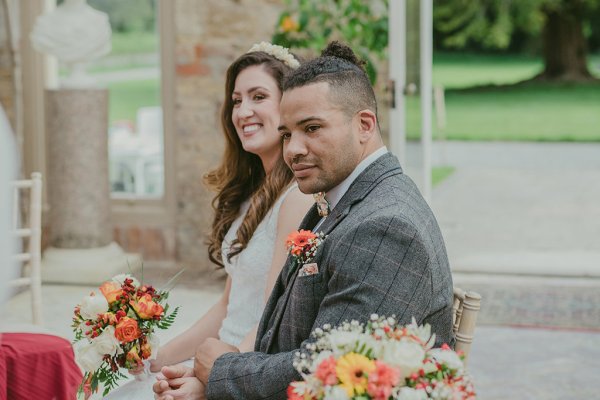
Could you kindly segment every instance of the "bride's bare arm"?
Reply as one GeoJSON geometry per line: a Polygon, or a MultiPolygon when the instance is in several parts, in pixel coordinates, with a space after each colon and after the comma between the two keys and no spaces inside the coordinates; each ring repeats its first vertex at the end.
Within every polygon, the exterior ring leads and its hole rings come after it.
{"type": "Polygon", "coordinates": [[[157,359],[152,361],[151,366],[151,371],[155,372],[159,371],[162,366],[175,364],[181,362],[194,356],[196,348],[206,339],[210,337],[218,338],[218,332],[226,315],[231,282],[228,276],[224,292],[219,301],[212,306],[197,322],[188,329],[170,341],[165,345],[160,347],[158,352],[157,359]]]}
{"type": "MultiPolygon", "coordinates": [[[[265,303],[270,295],[277,278],[287,258],[287,250],[285,247],[285,242],[287,237],[292,231],[297,230],[303,218],[310,207],[314,203],[314,199],[309,195],[303,194],[298,188],[294,188],[286,197],[282,204],[278,215],[277,228],[273,257],[269,273],[267,276],[267,282],[265,292],[265,303]]],[[[253,351],[257,332],[257,327],[254,327],[244,338],[239,346],[240,352],[253,351]]]]}

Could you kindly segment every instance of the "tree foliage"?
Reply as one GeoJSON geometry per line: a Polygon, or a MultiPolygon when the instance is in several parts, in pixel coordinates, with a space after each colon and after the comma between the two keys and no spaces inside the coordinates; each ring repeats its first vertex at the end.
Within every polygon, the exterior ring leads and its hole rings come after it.
{"type": "Polygon", "coordinates": [[[273,39],[274,43],[294,49],[310,49],[319,53],[331,40],[339,40],[346,43],[361,57],[367,62],[367,72],[372,82],[376,81],[377,71],[375,65],[375,59],[384,59],[387,54],[388,35],[387,0],[378,0],[366,2],[361,0],[286,0],[286,6],[279,19],[273,39]]]}
{"type": "Polygon", "coordinates": [[[461,49],[472,43],[476,43],[487,49],[507,49],[515,33],[520,31],[533,36],[538,36],[542,33],[550,13],[558,13],[567,14],[572,13],[573,6],[577,6],[581,11],[580,15],[572,15],[576,18],[581,18],[585,28],[584,32],[589,38],[596,30],[600,31],[600,27],[591,22],[597,20],[600,13],[600,0],[521,0],[517,1],[501,0],[435,0],[433,12],[435,29],[443,35],[442,45],[445,47],[461,49]]]}
{"type": "Polygon", "coordinates": [[[535,79],[552,80],[579,81],[594,80],[587,67],[588,38],[594,38],[593,32],[600,29],[594,22],[600,12],[600,0],[534,0],[520,1],[498,0],[437,0],[434,7],[434,23],[436,28],[444,37],[442,41],[443,46],[453,48],[464,48],[471,44],[476,43],[487,49],[507,49],[517,32],[523,32],[540,39],[545,70],[535,79]]]}

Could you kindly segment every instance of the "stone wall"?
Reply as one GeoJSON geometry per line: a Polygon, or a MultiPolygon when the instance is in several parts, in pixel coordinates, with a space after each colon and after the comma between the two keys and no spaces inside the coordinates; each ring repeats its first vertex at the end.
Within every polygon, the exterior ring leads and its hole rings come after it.
{"type": "Polygon", "coordinates": [[[176,252],[178,261],[194,268],[211,269],[204,241],[211,224],[212,214],[210,202],[214,194],[208,191],[202,183],[203,175],[217,165],[222,155],[224,141],[220,130],[219,113],[224,94],[224,75],[229,64],[254,43],[270,39],[281,8],[282,0],[207,0],[200,2],[196,0],[179,0],[176,4],[176,101],[175,120],[176,150],[175,159],[177,208],[176,215],[176,252]]]}

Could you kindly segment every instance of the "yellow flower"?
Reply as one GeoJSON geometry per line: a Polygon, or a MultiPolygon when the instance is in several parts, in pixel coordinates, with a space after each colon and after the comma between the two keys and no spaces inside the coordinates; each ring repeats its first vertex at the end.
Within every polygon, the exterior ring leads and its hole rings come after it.
{"type": "Polygon", "coordinates": [[[355,393],[360,395],[366,391],[368,382],[368,374],[375,370],[375,365],[373,361],[362,355],[354,353],[349,353],[338,360],[336,368],[336,373],[341,383],[341,385],[346,391],[349,397],[352,397],[355,393]]]}
{"type": "Polygon", "coordinates": [[[280,26],[283,31],[287,33],[287,32],[298,31],[299,27],[299,24],[293,19],[289,16],[287,16],[282,19],[280,26]]]}

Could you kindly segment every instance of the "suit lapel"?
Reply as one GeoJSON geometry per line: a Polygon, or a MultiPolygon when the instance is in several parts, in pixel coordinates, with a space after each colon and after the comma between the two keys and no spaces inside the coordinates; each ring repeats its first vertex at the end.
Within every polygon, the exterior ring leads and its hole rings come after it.
{"type": "MultiPolygon", "coordinates": [[[[282,311],[285,307],[278,310],[277,305],[284,295],[286,304],[289,293],[286,289],[293,281],[289,282],[291,278],[297,270],[298,266],[293,263],[293,259],[288,256],[277,281],[266,305],[260,324],[255,348],[260,349],[260,338],[267,332],[269,328],[275,332],[278,328],[278,322],[282,311]],[[273,319],[273,313],[278,312],[280,313],[273,319]],[[271,324],[272,318],[274,322],[271,324]]],[[[309,210],[300,224],[299,229],[311,230],[321,218],[318,213],[318,210],[315,203],[309,210]]],[[[275,336],[273,333],[267,342],[266,348],[261,350],[267,352],[271,346],[275,336]]]]}
{"type": "MultiPolygon", "coordinates": [[[[353,205],[363,200],[374,187],[382,180],[392,175],[401,174],[402,170],[396,157],[387,152],[363,171],[352,184],[346,193],[324,221],[317,231],[328,235],[349,213],[353,205]]],[[[268,341],[264,351],[268,353],[273,344],[274,339],[279,333],[279,326],[284,313],[300,266],[293,262],[289,256],[280,277],[286,276],[284,281],[279,280],[276,286],[278,290],[277,297],[271,296],[265,311],[269,310],[269,318],[262,322],[272,321],[270,327],[272,334],[268,341]],[[279,301],[283,301],[282,305],[278,307],[279,301]],[[277,313],[274,317],[272,313],[277,313]]],[[[304,218],[299,228],[310,230],[321,220],[315,203],[304,218]]],[[[263,326],[262,333],[266,332],[267,324],[263,326]]]]}
{"type": "Polygon", "coordinates": [[[402,173],[402,170],[396,157],[390,153],[386,153],[370,165],[358,176],[320,227],[318,231],[328,235],[349,213],[352,207],[364,199],[371,191],[375,187],[384,179],[390,176],[402,173]]]}
{"type": "Polygon", "coordinates": [[[299,227],[299,229],[310,230],[317,224],[321,217],[320,217],[318,213],[318,209],[316,203],[309,209],[309,210],[303,219],[299,227]]]}

